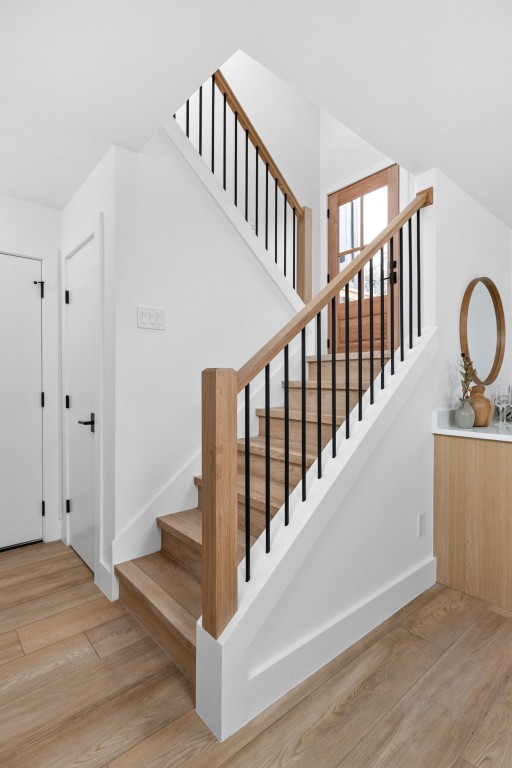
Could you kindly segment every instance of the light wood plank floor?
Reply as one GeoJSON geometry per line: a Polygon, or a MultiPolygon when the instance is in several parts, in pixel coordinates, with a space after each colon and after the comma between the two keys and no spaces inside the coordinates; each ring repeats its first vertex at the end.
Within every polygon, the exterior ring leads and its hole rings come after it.
{"type": "Polygon", "coordinates": [[[226,742],[219,745],[194,712],[192,687],[119,602],[111,604],[93,584],[90,571],[71,550],[58,541],[0,554],[0,765],[4,768],[293,768],[303,765],[318,768],[506,768],[512,765],[512,614],[439,584],[434,586],[290,693],[226,742]]]}

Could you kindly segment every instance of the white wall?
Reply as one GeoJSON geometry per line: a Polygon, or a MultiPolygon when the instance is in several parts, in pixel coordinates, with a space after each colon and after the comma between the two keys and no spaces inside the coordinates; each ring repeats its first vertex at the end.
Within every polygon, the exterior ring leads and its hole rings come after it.
{"type": "Polygon", "coordinates": [[[0,196],[0,251],[33,257],[42,260],[45,285],[45,297],[43,303],[43,388],[45,392],[44,427],[44,485],[46,514],[43,529],[44,540],[49,541],[60,538],[60,519],[62,515],[60,425],[61,403],[60,374],[60,269],[59,260],[60,232],[60,212],[55,209],[0,196]]]}
{"type": "MultiPolygon", "coordinates": [[[[96,507],[95,581],[108,596],[115,595],[115,584],[112,575],[112,557],[111,546],[114,535],[115,483],[115,292],[116,236],[115,181],[116,163],[124,151],[113,147],[107,154],[64,208],[62,214],[62,254],[63,264],[67,255],[81,244],[92,233],[100,250],[101,285],[100,290],[101,312],[101,337],[98,341],[100,372],[97,399],[98,427],[96,433],[96,507]]],[[[69,520],[65,518],[63,528],[63,538],[67,539],[69,520]]],[[[65,344],[63,368],[66,381],[65,344]]],[[[62,305],[63,313],[73,308],[62,305]]],[[[65,328],[65,315],[62,322],[65,328]]]]}
{"type": "Polygon", "coordinates": [[[382,152],[340,122],[326,111],[321,109],[320,116],[320,182],[321,190],[327,193],[335,191],[372,173],[376,170],[386,167],[394,162],[382,152]]]}
{"type": "Polygon", "coordinates": [[[238,51],[220,68],[301,204],[316,209],[318,197],[320,154],[320,111],[318,107],[284,81],[242,51],[238,51]]]}
{"type": "MultiPolygon", "coordinates": [[[[295,314],[301,303],[295,295],[288,297],[278,285],[281,274],[274,279],[260,257],[251,249],[210,192],[163,130],[140,154],[123,153],[117,168],[116,209],[116,478],[114,562],[118,562],[159,548],[159,534],[155,522],[156,516],[193,506],[198,502],[193,476],[200,473],[201,371],[209,367],[231,367],[237,369],[295,314]],[[137,329],[137,304],[165,308],[168,328],[163,332],[137,329]]],[[[208,173],[197,158],[198,167],[208,173]]]]}
{"type": "MultiPolygon", "coordinates": [[[[509,384],[512,380],[512,260],[510,232],[508,227],[437,169],[416,179],[418,189],[434,186],[433,226],[425,232],[431,243],[427,247],[424,265],[425,324],[436,324],[440,330],[440,345],[438,365],[439,376],[434,385],[437,406],[452,408],[457,407],[460,394],[458,367],[460,356],[459,321],[461,304],[466,287],[472,279],[482,276],[490,277],[496,284],[501,295],[505,314],[507,337],[503,366],[496,383],[509,384]]],[[[493,384],[487,393],[492,396],[493,384]]]]}

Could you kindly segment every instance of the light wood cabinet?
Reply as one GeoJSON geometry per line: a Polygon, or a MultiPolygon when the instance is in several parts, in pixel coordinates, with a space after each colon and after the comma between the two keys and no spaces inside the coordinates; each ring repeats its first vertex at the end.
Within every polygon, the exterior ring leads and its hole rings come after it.
{"type": "Polygon", "coordinates": [[[512,610],[512,442],[435,435],[434,508],[434,553],[437,558],[437,579],[441,583],[482,599],[508,610],[512,610]]]}

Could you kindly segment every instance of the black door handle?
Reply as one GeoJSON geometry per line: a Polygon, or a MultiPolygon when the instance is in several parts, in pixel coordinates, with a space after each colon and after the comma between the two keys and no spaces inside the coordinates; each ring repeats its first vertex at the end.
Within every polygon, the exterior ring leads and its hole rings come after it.
{"type": "Polygon", "coordinates": [[[91,412],[91,419],[88,421],[78,421],[78,424],[82,425],[86,425],[91,427],[91,432],[94,433],[95,431],[95,414],[91,412]]]}

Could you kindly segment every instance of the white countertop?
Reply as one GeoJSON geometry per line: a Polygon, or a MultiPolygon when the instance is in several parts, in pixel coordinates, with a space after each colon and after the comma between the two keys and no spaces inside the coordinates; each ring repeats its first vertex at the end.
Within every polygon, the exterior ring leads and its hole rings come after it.
{"type": "Polygon", "coordinates": [[[460,428],[455,425],[453,410],[437,410],[433,412],[433,433],[455,437],[472,438],[508,442],[512,442],[512,423],[502,426],[496,423],[494,423],[487,427],[474,427],[470,429],[464,429],[460,428]]]}

